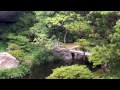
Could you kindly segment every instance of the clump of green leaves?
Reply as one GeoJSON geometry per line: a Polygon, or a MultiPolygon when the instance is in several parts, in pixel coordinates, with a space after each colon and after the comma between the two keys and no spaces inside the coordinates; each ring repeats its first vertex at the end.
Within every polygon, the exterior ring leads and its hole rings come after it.
{"type": "Polygon", "coordinates": [[[26,54],[24,52],[19,45],[12,43],[14,44],[9,44],[7,50],[7,52],[14,56],[15,57],[17,57],[15,58],[21,62],[23,62],[25,59],[24,58],[26,54]]]}
{"type": "Polygon", "coordinates": [[[9,44],[7,50],[20,50],[22,48],[18,45],[13,43],[11,44],[9,44]]]}
{"type": "Polygon", "coordinates": [[[4,69],[6,70],[2,69],[4,70],[1,69],[0,72],[0,79],[8,79],[12,78],[10,79],[15,78],[21,78],[27,74],[30,73],[30,66],[28,64],[22,63],[19,67],[10,69],[4,69]]]}
{"type": "Polygon", "coordinates": [[[90,44],[90,42],[85,39],[78,39],[76,42],[76,44],[80,45],[80,49],[85,50],[87,50],[90,44]]]}
{"type": "Polygon", "coordinates": [[[16,34],[18,35],[18,32],[20,35],[20,32],[25,32],[23,31],[29,30],[29,28],[33,26],[36,20],[35,15],[36,14],[32,11],[23,11],[16,20],[16,23],[10,26],[11,31],[16,34]]]}
{"type": "Polygon", "coordinates": [[[93,73],[85,66],[83,65],[73,65],[71,66],[63,66],[59,68],[54,69],[52,74],[51,75],[46,78],[48,79],[93,79],[94,77],[93,73]]]}
{"type": "Polygon", "coordinates": [[[51,52],[52,51],[48,49],[44,47],[45,48],[39,48],[38,53],[37,51],[34,57],[33,63],[35,64],[48,63],[50,62],[59,61],[60,59],[59,55],[55,55],[51,52]]]}
{"type": "Polygon", "coordinates": [[[109,50],[105,47],[96,46],[92,51],[92,56],[91,54],[88,58],[90,59],[88,59],[91,63],[92,61],[94,66],[95,66],[103,64],[106,62],[109,62],[110,58],[110,54],[109,50]]]}
{"type": "Polygon", "coordinates": [[[21,62],[25,61],[24,60],[25,55],[27,55],[22,51],[24,50],[11,50],[7,52],[9,53],[15,57],[17,57],[15,58],[21,62]]]}

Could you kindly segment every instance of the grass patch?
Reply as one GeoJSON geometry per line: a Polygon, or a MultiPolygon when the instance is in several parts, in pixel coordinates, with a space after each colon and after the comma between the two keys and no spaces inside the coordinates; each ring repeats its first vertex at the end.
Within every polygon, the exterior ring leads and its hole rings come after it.
{"type": "Polygon", "coordinates": [[[21,64],[18,68],[6,69],[2,70],[1,68],[0,73],[0,79],[10,79],[15,78],[13,79],[17,78],[20,78],[24,76],[29,73],[30,73],[30,66],[26,64],[21,64]]]}

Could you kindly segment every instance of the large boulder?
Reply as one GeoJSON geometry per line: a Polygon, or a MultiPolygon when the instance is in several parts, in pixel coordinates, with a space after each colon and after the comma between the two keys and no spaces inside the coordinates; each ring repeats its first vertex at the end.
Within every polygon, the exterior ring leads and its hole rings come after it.
{"type": "Polygon", "coordinates": [[[2,52],[1,54],[0,52],[0,69],[7,69],[14,68],[18,67],[19,63],[18,59],[17,61],[16,58],[11,55],[10,54],[6,52],[2,52]]]}
{"type": "Polygon", "coordinates": [[[62,46],[55,46],[54,48],[53,46],[52,52],[55,54],[59,54],[62,60],[61,63],[64,65],[70,65],[72,61],[72,55],[70,51],[68,51],[70,50],[62,46]]]}

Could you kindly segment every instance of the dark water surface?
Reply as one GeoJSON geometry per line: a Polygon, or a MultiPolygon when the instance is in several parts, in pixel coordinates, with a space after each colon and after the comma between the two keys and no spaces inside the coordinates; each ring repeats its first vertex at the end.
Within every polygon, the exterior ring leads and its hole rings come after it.
{"type": "MultiPolygon", "coordinates": [[[[31,73],[23,77],[22,79],[44,79],[51,74],[52,74],[52,70],[60,67],[63,66],[62,64],[58,63],[48,63],[46,64],[42,64],[33,66],[31,69],[31,73]]],[[[95,71],[99,69],[101,68],[97,67],[93,69],[92,66],[92,65],[87,64],[87,66],[91,71],[95,71]]],[[[71,65],[77,64],[81,65],[80,62],[81,61],[74,60],[71,65]]]]}
{"type": "Polygon", "coordinates": [[[21,79],[44,79],[52,73],[52,69],[54,69],[58,67],[61,67],[61,64],[51,63],[47,64],[44,64],[36,65],[32,67],[31,72],[29,75],[27,75],[21,79]]]}

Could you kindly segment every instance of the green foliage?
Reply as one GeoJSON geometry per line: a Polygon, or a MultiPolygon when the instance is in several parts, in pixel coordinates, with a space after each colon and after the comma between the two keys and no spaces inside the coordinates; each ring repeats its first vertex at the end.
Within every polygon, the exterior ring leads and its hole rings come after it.
{"type": "Polygon", "coordinates": [[[0,52],[4,52],[6,50],[7,46],[8,45],[4,42],[0,42],[0,52]]]}
{"type": "Polygon", "coordinates": [[[0,40],[5,41],[7,41],[7,34],[6,33],[2,33],[0,36],[0,40]]]}
{"type": "Polygon", "coordinates": [[[39,47],[38,53],[37,51],[34,57],[33,63],[36,64],[47,63],[57,61],[61,60],[58,58],[60,58],[59,55],[55,55],[51,52],[52,51],[44,47],[40,48],[39,47]]]}
{"type": "Polygon", "coordinates": [[[105,62],[109,62],[110,58],[110,54],[109,50],[105,47],[101,47],[97,46],[92,50],[92,56],[91,54],[88,58],[90,59],[88,59],[91,63],[92,61],[94,66],[104,64],[105,62]]]}
{"type": "Polygon", "coordinates": [[[57,36],[57,38],[64,37],[64,42],[65,44],[65,40],[67,36],[67,33],[69,32],[73,33],[72,32],[76,33],[80,32],[83,33],[83,32],[87,34],[88,31],[89,33],[90,27],[90,26],[88,22],[86,21],[85,21],[84,17],[81,17],[80,14],[78,14],[73,11],[61,11],[57,13],[52,17],[50,17],[46,18],[46,24],[47,26],[53,34],[57,36]]]}
{"type": "Polygon", "coordinates": [[[22,63],[18,68],[14,68],[10,69],[0,70],[0,79],[9,79],[12,78],[10,79],[15,78],[20,78],[24,76],[29,73],[30,73],[30,69],[29,65],[22,63]]]}
{"type": "Polygon", "coordinates": [[[53,12],[51,11],[45,11],[47,12],[43,11],[35,11],[36,18],[37,20],[37,22],[38,23],[34,24],[34,26],[29,29],[29,30],[33,36],[33,40],[32,40],[34,43],[35,44],[38,46],[43,46],[50,47],[51,44],[49,43],[52,43],[52,40],[48,38],[50,36],[47,35],[49,30],[48,29],[46,26],[45,21],[46,18],[54,14],[54,10],[53,12]]]}
{"type": "Polygon", "coordinates": [[[24,52],[19,45],[15,44],[9,44],[7,50],[7,52],[14,56],[15,57],[17,57],[15,58],[21,62],[25,61],[24,57],[25,57],[26,54],[24,52]]]}
{"type": "Polygon", "coordinates": [[[118,12],[114,11],[91,11],[87,16],[87,18],[90,23],[90,26],[91,24],[94,28],[91,30],[91,34],[94,35],[95,34],[100,36],[96,37],[95,35],[95,38],[103,38],[108,40],[109,34],[113,33],[114,32],[113,27],[116,23],[117,21],[118,19],[119,21],[120,16],[119,18],[118,12]]]}
{"type": "Polygon", "coordinates": [[[70,66],[66,66],[54,69],[52,74],[51,75],[46,78],[48,79],[93,79],[94,77],[92,73],[86,66],[82,65],[81,66],[77,65],[74,65],[70,66]]]}
{"type": "Polygon", "coordinates": [[[89,47],[90,43],[91,42],[89,42],[85,39],[79,39],[79,41],[78,39],[76,43],[80,45],[80,49],[85,50],[89,47]]]}
{"type": "Polygon", "coordinates": [[[104,28],[108,28],[107,27],[109,28],[115,25],[115,24],[119,17],[118,12],[114,11],[90,11],[90,12],[87,16],[91,23],[92,24],[98,26],[96,27],[101,27],[103,25],[104,28]]]}
{"type": "Polygon", "coordinates": [[[24,60],[25,55],[27,55],[22,51],[24,50],[11,50],[7,52],[9,53],[15,57],[17,57],[15,58],[21,62],[25,61],[24,60]]]}
{"type": "Polygon", "coordinates": [[[18,45],[13,43],[14,44],[9,44],[7,50],[20,50],[22,48],[18,45]]]}
{"type": "Polygon", "coordinates": [[[32,65],[31,66],[32,62],[32,59],[29,55],[28,57],[28,53],[31,49],[32,48],[30,42],[29,44],[29,40],[28,36],[29,36],[26,31],[29,31],[29,28],[34,25],[34,24],[36,21],[35,17],[35,13],[34,13],[31,11],[22,11],[20,15],[16,17],[16,22],[14,23],[8,24],[4,24],[2,25],[1,23],[0,30],[0,52],[2,52],[6,51],[15,57],[16,57],[16,59],[20,61],[20,65],[16,68],[8,69],[3,69],[5,70],[1,69],[0,72],[0,79],[5,79],[16,78],[20,78],[29,73],[30,73],[30,69],[32,65]],[[27,54],[25,53],[26,51],[27,53],[27,54]]]}
{"type": "MultiPolygon", "coordinates": [[[[88,50],[93,54],[89,57],[89,61],[92,62],[94,66],[100,65],[106,63],[104,62],[109,62],[111,75],[100,77],[97,78],[114,78],[119,77],[119,65],[120,59],[119,61],[120,55],[120,12],[118,11],[23,11],[22,13],[17,16],[16,17],[16,21],[15,23],[7,24],[1,24],[0,29],[0,52],[8,51],[6,52],[8,52],[17,58],[22,63],[28,63],[33,65],[35,64],[53,62],[59,59],[59,56],[55,56],[50,52],[51,47],[59,43],[64,42],[64,43],[69,42],[75,42],[81,46],[79,47],[83,50],[88,50]]],[[[0,77],[5,78],[10,78],[14,77],[21,76],[24,74],[23,72],[25,68],[20,68],[25,66],[24,65],[18,68],[9,70],[1,71],[0,72],[0,77]]],[[[71,76],[69,76],[69,78],[74,78],[71,76]]],[[[72,71],[67,71],[72,73],[73,69],[72,71]]]]}
{"type": "Polygon", "coordinates": [[[115,23],[117,24],[113,27],[115,32],[109,35],[110,41],[111,39],[111,45],[110,43],[111,48],[112,58],[112,62],[111,65],[114,65],[112,63],[113,63],[117,66],[118,66],[115,62],[119,63],[120,59],[119,60],[120,56],[120,35],[119,37],[120,31],[120,20],[119,20],[115,23]]]}
{"type": "Polygon", "coordinates": [[[0,79],[5,79],[16,78],[20,78],[24,76],[29,73],[30,73],[30,69],[32,65],[30,64],[32,64],[31,59],[28,55],[27,57],[26,54],[22,51],[24,50],[21,50],[20,46],[16,44],[9,44],[7,50],[7,52],[14,56],[15,58],[16,56],[16,59],[20,61],[20,65],[16,68],[8,69],[1,69],[0,72],[0,79]]]}
{"type": "Polygon", "coordinates": [[[111,34],[110,33],[110,38],[112,43],[120,44],[119,41],[120,43],[120,34],[119,36],[120,32],[120,21],[119,19],[116,23],[116,25],[114,27],[115,32],[111,34]]]}
{"type": "Polygon", "coordinates": [[[19,35],[17,36],[13,35],[15,34],[9,34],[8,36],[9,40],[8,45],[12,43],[14,43],[20,46],[21,49],[25,51],[23,52],[30,52],[31,48],[31,44],[30,44],[28,39],[24,36],[19,35]]]}
{"type": "Polygon", "coordinates": [[[76,22],[72,22],[69,24],[64,25],[64,27],[68,30],[72,31],[73,32],[83,32],[88,33],[90,30],[91,29],[90,26],[87,21],[74,21],[76,22]]]}
{"type": "Polygon", "coordinates": [[[35,15],[36,17],[37,23],[35,23],[33,27],[29,28],[31,29],[29,30],[37,36],[42,33],[43,34],[45,34],[48,30],[46,26],[45,25],[45,19],[55,13],[53,12],[55,11],[35,11],[35,15]]]}
{"type": "Polygon", "coordinates": [[[35,17],[35,13],[31,11],[23,11],[17,19],[16,21],[18,21],[16,23],[10,26],[11,31],[15,33],[15,34],[19,34],[17,33],[21,34],[19,32],[24,32],[25,30],[29,30],[30,27],[33,26],[36,20],[35,17]]]}
{"type": "Polygon", "coordinates": [[[28,43],[29,40],[25,37],[20,35],[15,36],[14,34],[9,34],[8,38],[10,39],[9,43],[15,43],[21,46],[23,45],[23,46],[28,43]]]}
{"type": "Polygon", "coordinates": [[[117,75],[115,75],[111,73],[106,73],[104,70],[100,69],[101,70],[96,70],[98,71],[94,72],[94,77],[95,75],[96,79],[118,79],[117,75]]]}

